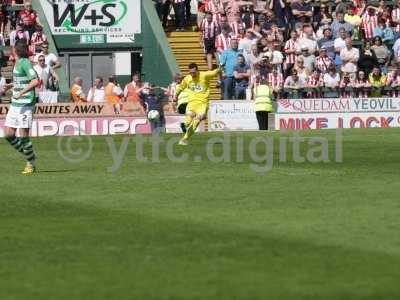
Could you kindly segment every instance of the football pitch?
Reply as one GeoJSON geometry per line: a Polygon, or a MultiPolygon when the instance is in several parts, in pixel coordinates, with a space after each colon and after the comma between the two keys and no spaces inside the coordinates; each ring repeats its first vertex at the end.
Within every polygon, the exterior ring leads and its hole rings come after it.
{"type": "MultiPolygon", "coordinates": [[[[295,162],[297,151],[304,157],[311,151],[306,141],[295,152],[290,141],[286,145],[285,157],[281,156],[283,138],[279,133],[209,134],[195,135],[189,147],[154,147],[152,137],[96,137],[81,140],[50,137],[32,139],[39,158],[38,174],[26,177],[19,174],[24,165],[23,158],[0,139],[0,299],[183,299],[238,299],[307,300],[400,299],[400,129],[358,129],[342,131],[342,163],[338,157],[338,134],[331,130],[295,133],[287,132],[286,137],[298,136],[326,142],[324,162],[295,162]],[[269,170],[264,170],[263,152],[274,153],[269,170]],[[266,135],[274,141],[273,149],[262,142],[266,135]],[[66,158],[65,148],[77,157],[66,158]],[[139,141],[142,147],[138,153],[139,141]]],[[[160,137],[165,141],[173,139],[174,134],[160,137]]]]}

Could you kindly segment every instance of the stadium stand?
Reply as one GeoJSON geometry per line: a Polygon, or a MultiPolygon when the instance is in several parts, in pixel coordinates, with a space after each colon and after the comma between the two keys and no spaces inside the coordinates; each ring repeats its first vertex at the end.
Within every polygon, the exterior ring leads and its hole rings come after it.
{"type": "MultiPolygon", "coordinates": [[[[225,51],[230,51],[232,40],[238,40],[238,50],[230,54],[230,60],[220,81],[215,80],[212,85],[211,99],[232,98],[249,98],[249,93],[237,92],[245,88],[249,90],[258,83],[264,77],[274,89],[276,98],[309,97],[338,97],[397,96],[400,84],[399,60],[400,52],[400,1],[344,1],[276,0],[266,1],[260,0],[244,1],[222,0],[209,0],[197,1],[197,19],[190,14],[190,4],[195,1],[182,0],[154,0],[155,6],[166,31],[169,42],[181,71],[185,73],[188,63],[196,62],[202,70],[212,69],[219,61],[225,51]],[[240,53],[244,55],[246,65],[239,65],[231,59],[240,53]],[[250,71],[250,77],[246,76],[248,67],[250,71]]],[[[1,5],[0,17],[1,73],[6,82],[10,82],[12,75],[12,65],[11,47],[16,38],[29,36],[32,53],[32,61],[36,64],[35,57],[47,43],[46,35],[41,32],[40,20],[35,12],[24,6],[24,1],[4,1],[1,5]]],[[[10,99],[9,94],[0,93],[2,102],[7,103],[10,99]]]]}
{"type": "MultiPolygon", "coordinates": [[[[1,38],[3,42],[1,52],[1,72],[4,77],[6,83],[11,82],[12,78],[13,62],[14,60],[11,49],[17,40],[22,39],[26,39],[29,45],[30,51],[30,59],[33,64],[38,65],[38,56],[42,53],[46,61],[46,68],[39,68],[39,66],[35,66],[36,70],[44,71],[39,75],[42,81],[42,85],[39,89],[40,92],[47,91],[49,80],[54,79],[53,85],[53,89],[57,90],[57,75],[51,70],[61,67],[57,57],[48,52],[48,38],[44,32],[37,12],[32,7],[32,1],[2,1],[1,14],[2,25],[1,28],[2,31],[1,38]],[[44,79],[45,72],[47,74],[44,79]],[[47,68],[48,65],[52,68],[47,68]]],[[[10,100],[11,89],[7,93],[1,92],[1,103],[8,103],[10,100]]],[[[58,95],[56,91],[53,102],[57,102],[58,95]]]]}
{"type": "MultiPolygon", "coordinates": [[[[399,68],[400,50],[400,1],[343,1],[277,0],[265,1],[259,0],[245,1],[223,0],[208,0],[198,1],[198,12],[197,27],[200,33],[194,32],[187,16],[182,23],[179,19],[184,17],[181,7],[183,0],[160,0],[155,3],[181,70],[186,71],[188,61],[195,61],[204,69],[211,69],[225,51],[230,51],[232,40],[237,40],[240,48],[232,54],[244,54],[246,65],[236,65],[234,70],[243,70],[234,75],[231,70],[232,66],[225,65],[225,75],[222,79],[222,93],[213,92],[211,99],[227,98],[231,99],[235,98],[235,90],[244,86],[250,91],[252,87],[258,84],[261,78],[265,78],[274,89],[276,98],[315,97],[346,97],[397,96],[400,84],[399,68]],[[247,67],[251,70],[249,78],[246,74],[247,67]],[[212,54],[215,59],[211,61],[208,54],[212,54]],[[178,13],[172,14],[175,7],[178,13]],[[182,25],[186,21],[186,28],[182,25]]],[[[248,93],[240,93],[239,99],[250,98],[248,93]]]]}
{"type": "MultiPolygon", "coordinates": [[[[12,79],[13,62],[9,59],[11,54],[10,39],[9,40],[11,31],[15,29],[18,15],[23,10],[24,6],[23,1],[12,1],[3,0],[1,3],[0,19],[1,23],[0,30],[1,28],[1,37],[0,64],[2,77],[4,78],[7,83],[10,83],[12,79]]],[[[0,90],[1,99],[1,103],[6,103],[10,101],[10,96],[11,90],[6,94],[0,90]]]]}
{"type": "MultiPolygon", "coordinates": [[[[194,31],[189,31],[185,32],[171,32],[167,33],[168,39],[171,47],[181,71],[184,72],[187,68],[187,67],[191,62],[195,62],[198,64],[200,71],[204,71],[208,69],[206,61],[204,59],[204,52],[199,42],[201,36],[199,32],[194,31]]],[[[210,92],[210,97],[213,99],[220,99],[220,91],[217,87],[217,80],[212,80],[212,88],[210,92]]]]}

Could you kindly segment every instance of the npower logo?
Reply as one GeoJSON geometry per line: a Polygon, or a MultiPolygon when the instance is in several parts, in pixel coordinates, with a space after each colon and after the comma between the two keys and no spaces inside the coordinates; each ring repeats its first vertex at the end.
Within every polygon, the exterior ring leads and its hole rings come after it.
{"type": "Polygon", "coordinates": [[[72,0],[68,1],[64,0],[65,1],[52,1],[54,21],[54,27],[62,27],[71,32],[80,32],[84,29],[85,33],[98,31],[97,27],[110,27],[117,26],[127,17],[128,7],[126,0],[94,0],[85,2],[81,0],[72,0]]]}

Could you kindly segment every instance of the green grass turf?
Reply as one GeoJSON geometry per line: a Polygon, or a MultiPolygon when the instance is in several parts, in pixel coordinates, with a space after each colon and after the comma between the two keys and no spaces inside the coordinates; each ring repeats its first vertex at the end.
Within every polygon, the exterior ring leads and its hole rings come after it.
{"type": "MultiPolygon", "coordinates": [[[[160,151],[160,163],[135,162],[134,140],[130,142],[122,167],[115,174],[106,171],[113,163],[105,137],[93,138],[93,154],[87,161],[77,164],[66,163],[58,154],[56,138],[33,139],[40,158],[39,173],[28,178],[18,175],[23,166],[22,158],[11,150],[2,139],[0,144],[0,299],[263,299],[325,299],[400,299],[400,182],[400,129],[366,129],[344,131],[344,163],[279,163],[276,157],[274,170],[265,174],[256,173],[248,166],[252,161],[246,145],[243,162],[215,163],[204,160],[200,162],[172,163],[166,157],[165,150],[160,151]]],[[[205,157],[207,139],[221,134],[195,135],[192,145],[185,149],[177,148],[176,152],[205,157]]],[[[300,134],[308,136],[320,136],[329,139],[330,160],[333,158],[335,131],[315,131],[300,134]]],[[[247,132],[244,136],[247,146],[252,138],[263,134],[247,132]]],[[[146,141],[144,153],[151,156],[151,145],[146,141]]],[[[119,147],[123,137],[114,137],[115,144],[119,147]]],[[[74,146],[84,146],[85,142],[74,141],[74,146]]],[[[222,145],[216,145],[216,153],[222,152],[222,145]]],[[[278,133],[274,133],[275,141],[278,146],[278,133]]],[[[236,150],[233,146],[231,152],[236,156],[236,150]]],[[[275,146],[275,158],[279,152],[275,146]]]]}

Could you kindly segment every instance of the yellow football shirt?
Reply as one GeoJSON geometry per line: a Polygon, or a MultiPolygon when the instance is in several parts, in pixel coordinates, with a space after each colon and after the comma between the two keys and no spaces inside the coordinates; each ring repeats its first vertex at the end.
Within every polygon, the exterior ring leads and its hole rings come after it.
{"type": "Polygon", "coordinates": [[[189,102],[192,101],[202,102],[203,103],[208,104],[209,100],[210,88],[210,80],[217,76],[221,70],[218,67],[217,69],[210,71],[200,72],[196,79],[189,75],[188,74],[177,88],[177,94],[179,95],[183,90],[187,89],[185,92],[187,91],[189,98],[189,102]]]}

